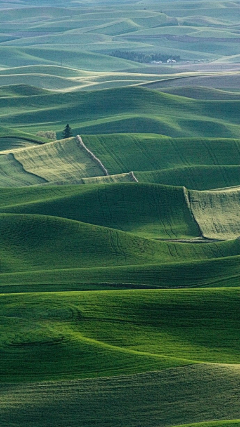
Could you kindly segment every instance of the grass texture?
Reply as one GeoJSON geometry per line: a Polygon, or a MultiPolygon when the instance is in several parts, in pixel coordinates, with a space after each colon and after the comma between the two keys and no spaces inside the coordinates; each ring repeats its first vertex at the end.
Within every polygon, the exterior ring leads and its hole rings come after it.
{"type": "Polygon", "coordinates": [[[145,427],[155,427],[160,421],[162,426],[175,426],[184,423],[184,427],[239,427],[239,391],[238,387],[239,379],[239,368],[235,366],[197,365],[173,368],[159,372],[144,373],[132,375],[98,379],[46,382],[41,383],[1,385],[1,411],[0,420],[3,425],[15,426],[23,425],[30,427],[33,421],[36,427],[65,426],[73,427],[79,424],[91,427],[95,422],[100,426],[118,426],[137,427],[140,421],[145,427]],[[208,421],[213,418],[219,421],[208,421]]]}
{"type": "Polygon", "coordinates": [[[234,364],[239,363],[239,350],[237,309],[239,302],[239,291],[236,289],[169,291],[122,291],[40,294],[1,295],[2,336],[1,341],[1,378],[5,381],[31,381],[49,379],[77,378],[115,375],[140,372],[202,362],[226,363],[234,364]]]}

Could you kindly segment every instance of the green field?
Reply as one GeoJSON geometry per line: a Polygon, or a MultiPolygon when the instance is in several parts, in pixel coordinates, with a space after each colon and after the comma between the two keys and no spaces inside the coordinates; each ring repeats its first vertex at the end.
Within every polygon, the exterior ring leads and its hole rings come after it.
{"type": "Polygon", "coordinates": [[[240,108],[239,1],[125,0],[10,0],[0,3],[0,347],[0,427],[240,427],[240,343],[239,338],[240,230],[239,219],[240,197],[240,108]],[[71,131],[67,138],[63,131],[68,123],[71,131]]]}

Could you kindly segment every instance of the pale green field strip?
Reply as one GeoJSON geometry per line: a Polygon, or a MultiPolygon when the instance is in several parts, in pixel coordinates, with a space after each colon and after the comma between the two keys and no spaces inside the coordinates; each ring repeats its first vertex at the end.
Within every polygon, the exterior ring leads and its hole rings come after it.
{"type": "Polygon", "coordinates": [[[0,155],[0,187],[13,187],[33,185],[46,183],[46,180],[30,172],[27,172],[19,161],[15,158],[13,154],[9,153],[10,154],[0,155]]]}
{"type": "Polygon", "coordinates": [[[175,368],[160,372],[153,372],[131,375],[125,375],[114,378],[106,378],[82,380],[48,382],[28,384],[7,384],[1,385],[0,390],[1,401],[0,406],[1,413],[0,422],[3,427],[32,427],[33,423],[35,427],[76,427],[76,425],[87,427],[91,427],[96,424],[100,427],[123,427],[137,427],[142,424],[146,427],[154,427],[158,426],[169,427],[239,427],[240,423],[239,419],[239,383],[240,379],[238,367],[220,366],[209,365],[205,364],[175,368]],[[218,421],[210,421],[217,418],[218,421]]]}
{"type": "Polygon", "coordinates": [[[200,86],[207,87],[211,89],[215,88],[216,89],[223,89],[228,90],[239,89],[240,75],[235,73],[233,74],[205,76],[194,76],[172,79],[170,85],[168,80],[154,83],[155,84],[151,84],[151,89],[164,88],[171,86],[172,87],[185,87],[200,86]]]}
{"type": "Polygon", "coordinates": [[[98,164],[79,143],[76,138],[72,138],[65,140],[57,141],[40,146],[25,150],[17,151],[14,154],[15,158],[21,163],[26,171],[33,173],[52,183],[56,183],[64,181],[70,181],[71,183],[78,182],[81,178],[86,177],[99,176],[103,175],[102,169],[98,164]]]}
{"type": "Polygon", "coordinates": [[[1,382],[37,381],[96,377],[103,376],[113,376],[190,365],[197,363],[222,363],[227,364],[229,371],[233,370],[235,376],[239,369],[239,348],[239,289],[175,290],[147,290],[49,293],[13,294],[0,295],[2,332],[0,342],[1,364],[0,368],[1,382]]]}
{"type": "Polygon", "coordinates": [[[220,89],[216,89],[203,87],[193,87],[189,88],[185,87],[174,87],[176,88],[172,88],[164,89],[163,91],[164,93],[168,93],[173,95],[184,96],[190,98],[196,99],[215,100],[239,100],[240,93],[236,92],[225,91],[220,89]]]}
{"type": "Polygon", "coordinates": [[[129,173],[115,175],[111,175],[98,177],[94,177],[82,178],[82,183],[85,184],[100,184],[111,183],[130,182],[138,182],[133,172],[129,172],[129,173]]]}
{"type": "Polygon", "coordinates": [[[207,237],[219,239],[231,239],[240,235],[239,211],[240,207],[240,187],[237,188],[221,189],[213,191],[206,191],[200,192],[192,190],[188,192],[191,209],[198,223],[203,235],[207,237]]]}

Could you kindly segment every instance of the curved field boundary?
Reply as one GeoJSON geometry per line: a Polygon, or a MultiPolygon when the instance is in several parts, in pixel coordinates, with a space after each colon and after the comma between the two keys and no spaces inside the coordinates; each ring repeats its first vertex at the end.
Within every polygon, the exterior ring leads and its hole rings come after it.
{"type": "Polygon", "coordinates": [[[16,159],[13,153],[9,153],[5,155],[0,155],[0,187],[18,187],[32,185],[43,184],[47,181],[43,178],[34,173],[29,171],[26,171],[21,162],[16,159]]]}
{"type": "Polygon", "coordinates": [[[77,139],[81,148],[82,148],[88,153],[91,158],[92,159],[98,164],[103,171],[104,173],[104,175],[108,176],[109,174],[107,170],[104,166],[102,162],[93,154],[93,152],[88,149],[84,143],[82,139],[79,135],[77,135],[77,139]]]}

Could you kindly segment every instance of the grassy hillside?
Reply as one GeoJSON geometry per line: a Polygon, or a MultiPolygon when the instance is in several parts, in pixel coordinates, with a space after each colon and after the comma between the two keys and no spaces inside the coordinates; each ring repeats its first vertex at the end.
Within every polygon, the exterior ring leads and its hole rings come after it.
{"type": "Polygon", "coordinates": [[[131,232],[144,237],[172,239],[177,238],[188,238],[200,236],[200,231],[189,210],[183,188],[177,187],[168,187],[145,184],[112,184],[97,186],[64,186],[60,188],[52,187],[40,188],[32,190],[24,189],[8,190],[2,191],[0,206],[2,212],[41,214],[62,217],[131,232]]]}
{"type": "Polygon", "coordinates": [[[163,263],[207,259],[238,255],[240,254],[240,244],[238,240],[217,243],[201,244],[189,244],[174,242],[159,242],[142,238],[120,231],[56,217],[32,215],[1,214],[1,273],[8,273],[35,270],[49,270],[94,267],[163,263]]]}
{"type": "Polygon", "coordinates": [[[0,113],[3,125],[8,126],[13,123],[20,128],[32,132],[51,129],[61,131],[65,123],[70,123],[75,135],[78,133],[82,134],[119,133],[152,133],[163,134],[174,137],[216,137],[239,138],[239,124],[238,119],[239,101],[233,100],[224,101],[220,100],[211,101],[205,100],[197,100],[163,93],[138,87],[125,87],[98,91],[47,94],[36,96],[0,99],[0,113]]]}
{"type": "MultiPolygon", "coordinates": [[[[162,175],[167,172],[171,175],[171,170],[176,168],[176,174],[179,174],[178,168],[189,168],[188,182],[193,186],[194,175],[198,170],[193,168],[193,175],[191,175],[191,167],[202,166],[208,167],[223,165],[238,165],[240,160],[239,155],[239,140],[214,138],[210,139],[198,138],[193,139],[191,138],[166,138],[156,135],[144,135],[134,134],[132,135],[113,135],[89,136],[85,135],[83,139],[89,149],[93,150],[96,156],[100,158],[110,173],[120,173],[127,170],[133,170],[137,176],[137,171],[152,171],[161,170],[162,175]]],[[[227,182],[228,178],[227,173],[224,177],[224,167],[220,174],[218,169],[218,175],[221,180],[227,182]]],[[[229,172],[230,183],[234,178],[234,167],[229,172]]],[[[214,185],[214,177],[210,178],[211,185],[214,185]]],[[[139,178],[144,175],[139,174],[139,178]]],[[[214,175],[214,167],[212,174],[214,175]]]]}
{"type": "Polygon", "coordinates": [[[205,190],[216,188],[239,186],[239,178],[240,168],[236,165],[211,165],[207,166],[203,165],[199,165],[195,166],[190,166],[180,167],[144,172],[134,172],[139,182],[159,183],[169,185],[181,185],[187,187],[188,189],[205,190]]]}
{"type": "Polygon", "coordinates": [[[26,381],[118,375],[122,373],[134,373],[204,362],[235,364],[239,362],[238,320],[236,315],[239,302],[239,292],[235,289],[228,290],[148,291],[95,292],[11,295],[1,295],[1,321],[3,332],[0,344],[1,358],[1,379],[10,382],[26,381]],[[9,351],[13,357],[9,360],[9,351]]]}
{"type": "Polygon", "coordinates": [[[240,251],[239,202],[240,127],[239,8],[238,2],[178,0],[163,1],[73,0],[11,0],[0,3],[0,307],[0,425],[4,427],[94,427],[157,427],[240,427],[239,394],[240,365],[239,316],[240,251]],[[52,130],[58,138],[52,142],[37,135],[52,130]],[[62,139],[63,130],[68,122],[74,137],[62,139]]]}
{"type": "Polygon", "coordinates": [[[30,427],[33,419],[36,427],[65,426],[73,427],[78,424],[92,425],[97,422],[99,426],[111,426],[113,422],[118,427],[122,425],[136,427],[139,421],[147,427],[155,427],[160,419],[162,426],[176,426],[184,422],[184,427],[239,427],[239,421],[232,419],[239,417],[238,393],[239,373],[237,366],[204,365],[198,365],[173,368],[159,372],[154,372],[100,379],[61,381],[27,384],[14,384],[2,387],[1,411],[0,422],[13,423],[30,427]],[[209,421],[213,416],[217,417],[219,421],[209,421]]]}
{"type": "Polygon", "coordinates": [[[46,270],[30,271],[10,273],[1,273],[1,290],[3,293],[36,292],[71,291],[88,290],[131,289],[179,288],[216,287],[238,287],[240,278],[239,269],[239,256],[233,256],[229,257],[206,260],[177,262],[164,264],[160,263],[156,264],[136,265],[114,267],[74,268],[49,270],[49,266],[46,270]]]}

